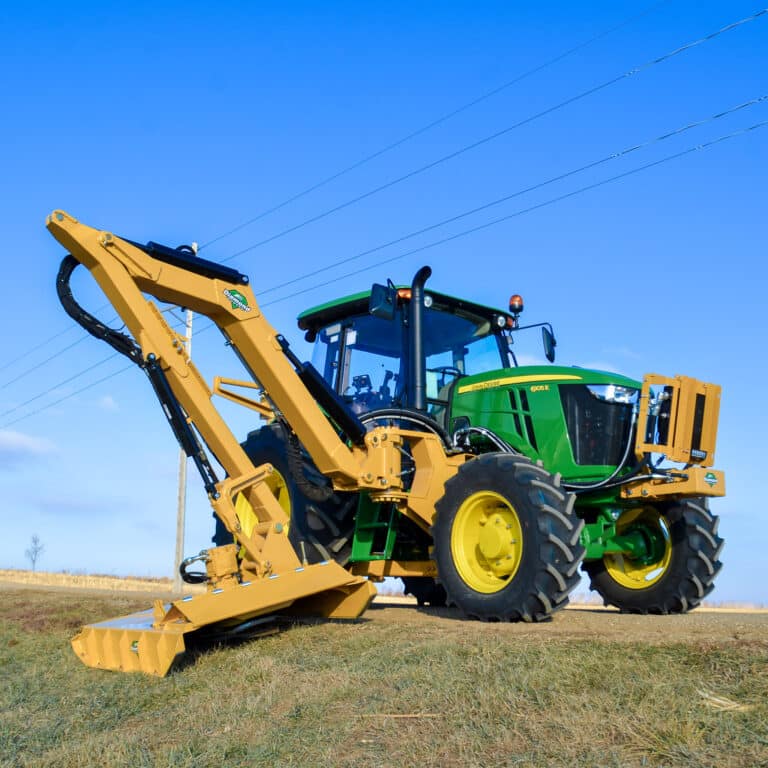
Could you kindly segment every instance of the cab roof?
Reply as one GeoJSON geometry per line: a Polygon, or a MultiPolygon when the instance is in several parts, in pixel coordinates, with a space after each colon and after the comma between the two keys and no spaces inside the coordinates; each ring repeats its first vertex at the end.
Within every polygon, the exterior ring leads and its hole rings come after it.
{"type": "MultiPolygon", "coordinates": [[[[301,330],[316,331],[330,324],[352,316],[368,313],[371,289],[307,309],[298,316],[298,325],[301,330]]],[[[479,304],[425,288],[424,295],[432,298],[434,309],[450,313],[457,312],[464,314],[477,316],[495,325],[500,315],[507,321],[513,318],[509,312],[479,304]]],[[[411,286],[396,286],[397,289],[409,289],[411,286]]]]}

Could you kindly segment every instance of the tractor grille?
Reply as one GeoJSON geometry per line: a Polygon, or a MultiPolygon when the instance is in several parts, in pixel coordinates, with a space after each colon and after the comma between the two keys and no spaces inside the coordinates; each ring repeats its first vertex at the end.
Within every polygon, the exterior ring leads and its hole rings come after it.
{"type": "Polygon", "coordinates": [[[581,465],[615,466],[619,464],[625,450],[631,426],[632,404],[606,402],[593,396],[584,384],[560,385],[560,394],[573,456],[575,463],[581,465]]]}

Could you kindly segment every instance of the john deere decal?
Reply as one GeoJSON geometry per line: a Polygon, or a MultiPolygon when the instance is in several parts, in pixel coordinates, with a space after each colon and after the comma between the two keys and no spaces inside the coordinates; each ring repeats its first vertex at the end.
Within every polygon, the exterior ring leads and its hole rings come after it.
{"type": "Polygon", "coordinates": [[[224,291],[224,295],[231,303],[232,309],[240,309],[246,312],[250,312],[251,310],[246,297],[242,293],[235,289],[227,289],[224,291]]]}

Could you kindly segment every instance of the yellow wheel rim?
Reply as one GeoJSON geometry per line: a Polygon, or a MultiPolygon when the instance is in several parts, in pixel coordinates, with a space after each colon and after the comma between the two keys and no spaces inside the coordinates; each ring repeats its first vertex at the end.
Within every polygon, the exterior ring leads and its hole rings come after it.
{"type": "Polygon", "coordinates": [[[641,508],[623,514],[617,522],[616,528],[619,535],[627,532],[631,529],[645,528],[650,535],[663,541],[663,554],[652,562],[637,560],[622,554],[606,554],[603,559],[607,572],[618,584],[628,589],[641,590],[656,584],[668,570],[671,561],[672,543],[668,525],[663,515],[653,508],[641,508]]]}
{"type": "MultiPolygon", "coordinates": [[[[289,519],[289,523],[285,526],[286,534],[290,527],[291,506],[290,497],[287,484],[282,474],[273,467],[273,471],[265,478],[264,482],[272,493],[289,519]]],[[[255,512],[244,494],[238,493],[235,500],[235,509],[242,532],[247,536],[251,535],[254,528],[259,522],[255,512]]],[[[240,549],[240,557],[244,556],[244,549],[240,549]]]]}
{"type": "Polygon", "coordinates": [[[462,580],[475,591],[488,594],[500,591],[508,585],[519,568],[523,551],[523,533],[519,518],[513,506],[501,495],[487,490],[470,495],[460,506],[455,516],[451,532],[451,551],[454,564],[462,580]]]}
{"type": "Polygon", "coordinates": [[[277,500],[283,510],[290,519],[291,513],[291,503],[287,484],[282,474],[277,469],[273,467],[273,471],[267,478],[265,482],[277,500]]]}

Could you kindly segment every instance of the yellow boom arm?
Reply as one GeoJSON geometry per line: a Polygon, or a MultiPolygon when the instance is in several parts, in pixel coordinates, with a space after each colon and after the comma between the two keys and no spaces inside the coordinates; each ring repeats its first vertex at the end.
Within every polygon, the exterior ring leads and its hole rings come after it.
{"type": "Polygon", "coordinates": [[[295,432],[321,472],[340,490],[368,490],[373,500],[396,502],[401,512],[426,528],[432,520],[434,502],[465,457],[447,456],[436,435],[381,427],[359,435],[352,446],[341,438],[301,378],[286,343],[262,315],[247,278],[235,271],[195,257],[162,253],[82,224],[63,211],[55,211],[47,220],[48,229],[76,261],[88,268],[124,322],[134,340],[136,361],[148,372],[156,390],[166,386],[182,410],[186,428],[192,424],[229,476],[221,482],[212,477],[207,485],[213,508],[241,547],[231,545],[211,550],[208,559],[209,593],[155,606],[154,611],[86,627],[72,643],[85,663],[95,666],[165,674],[176,655],[184,650],[183,635],[211,624],[240,622],[283,611],[351,618],[361,615],[376,592],[371,584],[331,562],[308,566],[299,560],[288,539],[288,518],[264,481],[273,469],[268,465],[255,467],[211,401],[212,392],[184,350],[184,345],[147,294],[159,300],[189,308],[210,318],[230,341],[269,401],[295,432]],[[404,436],[411,440],[416,469],[410,492],[402,491],[400,448],[404,436]]]}

